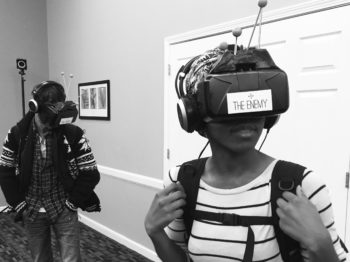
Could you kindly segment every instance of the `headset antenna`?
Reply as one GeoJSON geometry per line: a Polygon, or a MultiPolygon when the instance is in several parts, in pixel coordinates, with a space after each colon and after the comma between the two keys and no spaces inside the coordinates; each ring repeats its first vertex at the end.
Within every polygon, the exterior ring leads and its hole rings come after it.
{"type": "Polygon", "coordinates": [[[238,37],[241,36],[242,32],[242,29],[239,27],[235,28],[233,31],[232,29],[232,33],[235,38],[234,54],[235,56],[237,53],[237,47],[238,37]]]}
{"type": "Polygon", "coordinates": [[[74,76],[75,75],[71,74],[69,76],[69,81],[67,90],[67,94],[69,94],[70,84],[71,86],[71,81],[74,76]]]}
{"type": "MultiPolygon", "coordinates": [[[[259,0],[258,3],[259,8],[259,12],[254,25],[253,29],[248,45],[247,50],[249,50],[253,35],[254,35],[255,29],[259,19],[260,17],[260,34],[261,32],[261,28],[262,14],[262,10],[267,4],[267,0],[259,0]]],[[[259,47],[260,45],[260,36],[259,38],[259,47]]]]}
{"type": "Polygon", "coordinates": [[[72,79],[75,76],[72,74],[70,74],[69,77],[68,87],[66,82],[65,73],[63,72],[61,72],[61,75],[63,80],[64,86],[66,93],[67,97],[69,95],[69,91],[72,79]]]}
{"type": "Polygon", "coordinates": [[[61,76],[63,80],[65,90],[67,87],[65,77],[65,73],[63,72],[61,72],[61,76]]]}

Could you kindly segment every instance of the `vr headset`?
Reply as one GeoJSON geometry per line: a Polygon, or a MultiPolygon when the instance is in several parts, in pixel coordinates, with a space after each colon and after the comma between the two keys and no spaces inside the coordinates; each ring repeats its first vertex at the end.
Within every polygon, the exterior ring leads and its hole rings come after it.
{"type": "Polygon", "coordinates": [[[266,120],[264,128],[269,129],[277,122],[280,114],[286,112],[289,106],[289,95],[287,74],[276,66],[267,50],[263,49],[239,49],[236,55],[233,51],[233,45],[229,45],[228,48],[218,60],[203,81],[199,82],[196,87],[197,89],[195,94],[185,93],[184,79],[189,72],[192,64],[199,57],[196,57],[187,64],[181,68],[177,75],[175,85],[179,100],[177,107],[179,120],[182,128],[188,132],[199,131],[203,129],[205,123],[228,121],[232,119],[258,117],[265,116],[266,120]]]}
{"type": "Polygon", "coordinates": [[[74,102],[70,101],[60,102],[54,103],[41,103],[39,98],[42,91],[46,88],[50,86],[56,88],[58,92],[63,96],[63,101],[65,100],[65,94],[63,86],[56,82],[52,81],[44,81],[34,88],[32,92],[33,98],[29,102],[29,108],[32,112],[41,114],[50,124],[53,129],[61,125],[66,124],[72,123],[76,120],[78,113],[77,106],[74,102]]]}

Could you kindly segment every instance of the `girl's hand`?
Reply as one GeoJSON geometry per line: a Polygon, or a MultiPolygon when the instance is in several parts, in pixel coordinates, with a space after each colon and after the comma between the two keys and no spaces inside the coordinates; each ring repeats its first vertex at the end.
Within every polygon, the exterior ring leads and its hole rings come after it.
{"type": "Polygon", "coordinates": [[[290,192],[283,192],[283,198],[278,198],[277,203],[278,207],[276,211],[280,219],[279,224],[281,229],[288,235],[300,243],[308,249],[312,249],[316,244],[324,241],[324,240],[328,241],[330,237],[328,230],[326,229],[316,208],[303,193],[301,187],[297,186],[296,195],[290,192]]]}
{"type": "Polygon", "coordinates": [[[150,207],[145,219],[144,225],[147,233],[151,238],[160,233],[164,232],[164,227],[165,227],[176,218],[180,218],[183,214],[182,206],[186,204],[185,200],[186,196],[183,187],[178,181],[177,183],[173,183],[162,190],[156,194],[150,207]]]}

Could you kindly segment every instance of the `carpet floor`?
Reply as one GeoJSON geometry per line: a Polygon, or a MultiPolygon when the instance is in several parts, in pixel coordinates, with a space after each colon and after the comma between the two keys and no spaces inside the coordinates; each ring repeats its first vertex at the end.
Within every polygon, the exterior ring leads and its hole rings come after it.
{"type": "MultiPolygon", "coordinates": [[[[109,238],[89,227],[81,223],[80,222],[81,236],[81,250],[82,260],[85,262],[124,262],[128,261],[135,262],[152,262],[150,260],[132,250],[109,238]]],[[[30,262],[32,261],[29,250],[27,248],[27,240],[25,234],[24,229],[20,223],[13,223],[13,214],[0,214],[0,262],[30,262]]],[[[56,242],[53,237],[52,242],[53,250],[55,258],[54,262],[58,262],[60,261],[56,242]]]]}

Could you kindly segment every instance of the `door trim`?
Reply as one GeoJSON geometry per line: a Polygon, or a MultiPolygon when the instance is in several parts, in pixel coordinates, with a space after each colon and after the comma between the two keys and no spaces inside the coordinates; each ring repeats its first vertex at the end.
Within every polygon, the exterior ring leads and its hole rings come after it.
{"type": "MultiPolygon", "coordinates": [[[[350,0],[314,0],[303,3],[269,11],[264,12],[264,20],[262,24],[266,24],[296,17],[324,11],[345,6],[350,5],[350,0]]],[[[241,27],[243,29],[253,27],[254,23],[255,23],[256,15],[246,17],[227,22],[190,31],[176,35],[170,36],[165,38],[165,45],[172,45],[195,40],[203,38],[227,33],[231,32],[233,28],[237,27],[241,27]]]]}

